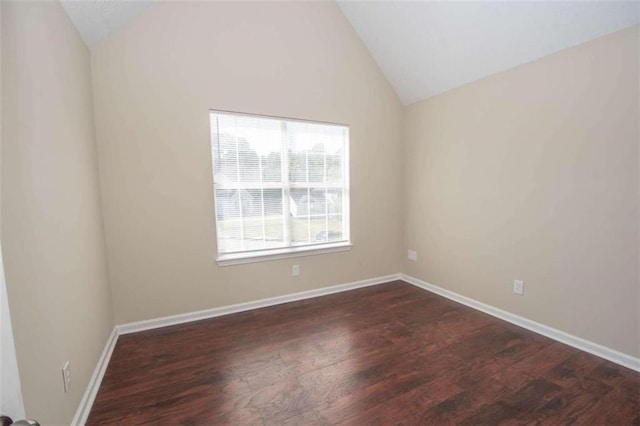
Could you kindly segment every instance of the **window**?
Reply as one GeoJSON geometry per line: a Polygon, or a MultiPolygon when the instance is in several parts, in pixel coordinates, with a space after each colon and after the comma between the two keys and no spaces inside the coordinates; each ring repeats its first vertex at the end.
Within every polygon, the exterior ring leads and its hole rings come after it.
{"type": "Polygon", "coordinates": [[[350,247],[349,224],[349,127],[342,125],[215,111],[211,111],[210,116],[216,227],[217,233],[218,263],[222,265],[319,252],[345,250],[350,247]]]}

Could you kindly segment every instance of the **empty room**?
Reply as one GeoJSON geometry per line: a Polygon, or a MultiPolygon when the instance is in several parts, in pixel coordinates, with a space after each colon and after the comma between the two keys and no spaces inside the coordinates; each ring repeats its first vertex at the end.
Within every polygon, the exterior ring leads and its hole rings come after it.
{"type": "Polygon", "coordinates": [[[608,1],[255,1],[1,0],[0,282],[0,424],[58,425],[157,424],[210,425],[480,425],[519,424],[640,425],[640,3],[608,1]]]}

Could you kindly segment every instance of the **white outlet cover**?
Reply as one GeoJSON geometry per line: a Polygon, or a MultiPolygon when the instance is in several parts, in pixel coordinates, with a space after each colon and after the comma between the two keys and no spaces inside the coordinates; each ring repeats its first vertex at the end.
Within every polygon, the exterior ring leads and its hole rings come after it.
{"type": "Polygon", "coordinates": [[[300,272],[299,265],[293,265],[292,270],[292,276],[299,276],[300,272]]]}
{"type": "Polygon", "coordinates": [[[412,250],[408,250],[408,259],[413,261],[417,261],[417,252],[412,250]]]}
{"type": "Polygon", "coordinates": [[[524,294],[524,281],[518,280],[514,280],[513,287],[513,291],[515,294],[522,295],[524,294]]]}

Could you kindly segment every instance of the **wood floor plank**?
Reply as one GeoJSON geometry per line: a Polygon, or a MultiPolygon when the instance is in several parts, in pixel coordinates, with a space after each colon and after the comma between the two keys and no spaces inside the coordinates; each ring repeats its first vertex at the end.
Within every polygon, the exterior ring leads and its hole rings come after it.
{"type": "Polygon", "coordinates": [[[148,331],[120,336],[88,420],[88,424],[276,425],[503,424],[640,424],[640,374],[399,281],[342,293],[148,331]]]}
{"type": "Polygon", "coordinates": [[[509,395],[510,389],[497,381],[487,377],[487,378],[475,384],[484,391],[482,392],[476,392],[464,390],[453,396],[441,402],[424,413],[421,417],[422,424],[429,424],[438,425],[459,423],[461,419],[471,415],[484,406],[509,395]]]}
{"type": "Polygon", "coordinates": [[[536,418],[539,422],[547,424],[575,423],[579,418],[583,417],[587,410],[597,404],[599,400],[612,389],[606,384],[601,384],[598,390],[593,388],[591,392],[585,392],[579,389],[568,389],[562,391],[543,406],[536,410],[536,418]]]}

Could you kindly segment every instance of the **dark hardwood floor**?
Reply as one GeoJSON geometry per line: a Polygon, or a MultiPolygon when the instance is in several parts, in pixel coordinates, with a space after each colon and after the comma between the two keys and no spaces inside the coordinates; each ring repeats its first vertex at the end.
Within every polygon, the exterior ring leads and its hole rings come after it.
{"type": "Polygon", "coordinates": [[[396,282],[192,323],[120,336],[89,418],[88,424],[283,425],[319,425],[462,424],[466,425],[529,424],[640,425],[640,374],[401,282],[396,282]]]}

